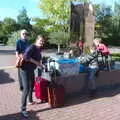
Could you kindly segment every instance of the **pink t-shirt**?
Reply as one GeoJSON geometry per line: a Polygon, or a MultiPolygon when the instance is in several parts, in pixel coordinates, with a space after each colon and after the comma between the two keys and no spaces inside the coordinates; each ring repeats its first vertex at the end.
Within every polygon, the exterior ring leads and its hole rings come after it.
{"type": "Polygon", "coordinates": [[[103,54],[108,55],[109,53],[108,47],[105,45],[101,43],[101,45],[100,43],[97,47],[97,50],[102,52],[103,54]]]}

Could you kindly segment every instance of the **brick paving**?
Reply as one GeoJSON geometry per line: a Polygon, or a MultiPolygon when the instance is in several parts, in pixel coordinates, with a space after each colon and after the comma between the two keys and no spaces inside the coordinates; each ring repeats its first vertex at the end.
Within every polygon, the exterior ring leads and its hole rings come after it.
{"type": "MultiPolygon", "coordinates": [[[[97,97],[93,99],[89,98],[89,96],[87,95],[79,95],[68,97],[65,102],[65,106],[61,108],[51,109],[48,104],[48,103],[41,104],[37,104],[30,106],[28,106],[28,109],[30,116],[28,119],[23,118],[20,113],[20,102],[21,92],[19,91],[17,75],[17,70],[15,69],[10,69],[6,70],[0,70],[0,120],[120,120],[120,88],[118,88],[111,90],[110,89],[108,90],[99,92],[97,97]]],[[[12,59],[14,60],[14,56],[10,57],[12,56],[9,57],[5,59],[7,60],[12,59]]]]}
{"type": "MultiPolygon", "coordinates": [[[[68,97],[65,102],[65,106],[61,108],[51,109],[48,104],[48,103],[41,104],[37,104],[30,106],[28,106],[28,110],[30,115],[31,116],[27,119],[30,120],[76,120],[120,120],[120,96],[119,91],[120,93],[120,88],[117,88],[113,90],[107,90],[103,92],[99,92],[97,97],[93,99],[89,98],[89,96],[87,95],[79,95],[68,97]]],[[[18,88],[17,72],[16,69],[10,69],[8,70],[0,71],[0,120],[24,120],[20,114],[19,112],[20,108],[20,101],[21,93],[18,88]],[[2,78],[1,76],[2,74],[2,78]]]]}

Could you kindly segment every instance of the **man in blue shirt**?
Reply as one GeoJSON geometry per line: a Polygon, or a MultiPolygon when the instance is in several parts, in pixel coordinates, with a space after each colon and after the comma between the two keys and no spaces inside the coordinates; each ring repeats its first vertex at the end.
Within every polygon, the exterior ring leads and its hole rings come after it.
{"type": "MultiPolygon", "coordinates": [[[[20,39],[17,40],[16,45],[16,58],[20,57],[21,54],[24,54],[25,51],[29,45],[28,38],[27,34],[28,36],[28,34],[27,30],[23,29],[22,31],[21,29],[20,35],[20,39]]],[[[20,88],[21,91],[23,88],[21,80],[20,69],[22,68],[18,68],[18,76],[20,88]]]]}

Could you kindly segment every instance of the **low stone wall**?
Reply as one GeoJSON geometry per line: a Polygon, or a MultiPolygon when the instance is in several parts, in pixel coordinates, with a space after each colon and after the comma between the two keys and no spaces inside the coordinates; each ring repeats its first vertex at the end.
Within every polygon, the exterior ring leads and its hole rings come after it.
{"type": "MultiPolygon", "coordinates": [[[[66,94],[71,94],[79,92],[81,93],[85,93],[87,90],[87,74],[85,73],[80,73],[79,75],[75,75],[62,77],[56,78],[60,80],[57,81],[65,87],[65,89],[66,94]]],[[[98,89],[100,88],[101,89],[106,87],[106,88],[110,87],[109,88],[115,85],[120,85],[120,70],[112,70],[111,72],[107,71],[100,71],[98,76],[96,80],[96,84],[98,89]]]]}
{"type": "Polygon", "coordinates": [[[111,72],[107,71],[100,71],[99,75],[96,81],[96,83],[97,87],[106,86],[110,86],[118,84],[120,84],[120,70],[112,70],[111,72]]]}

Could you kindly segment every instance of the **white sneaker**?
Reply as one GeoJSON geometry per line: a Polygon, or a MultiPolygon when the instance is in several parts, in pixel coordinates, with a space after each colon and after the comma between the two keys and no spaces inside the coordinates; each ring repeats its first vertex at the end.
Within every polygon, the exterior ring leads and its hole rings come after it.
{"type": "Polygon", "coordinates": [[[28,117],[29,116],[27,110],[26,112],[25,110],[21,112],[24,117],[28,117]]]}
{"type": "Polygon", "coordinates": [[[37,102],[28,102],[28,105],[32,105],[36,103],[37,102]]]}

